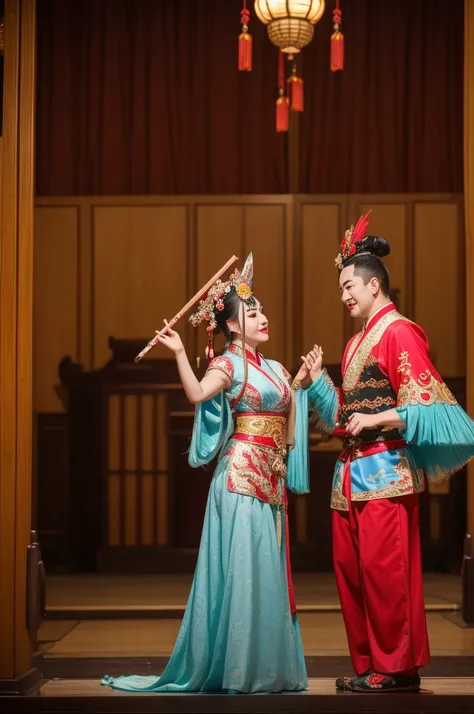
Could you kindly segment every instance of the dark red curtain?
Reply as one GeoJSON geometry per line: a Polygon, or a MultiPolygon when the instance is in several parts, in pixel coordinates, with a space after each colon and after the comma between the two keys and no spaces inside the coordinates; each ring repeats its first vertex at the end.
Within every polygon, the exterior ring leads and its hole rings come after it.
{"type": "MultiPolygon", "coordinates": [[[[253,14],[250,27],[254,38],[254,70],[250,73],[237,72],[237,40],[241,2],[237,0],[38,0],[37,195],[184,193],[278,193],[287,191],[287,136],[275,134],[277,52],[266,37],[265,29],[253,14]]],[[[462,191],[462,163],[463,0],[341,0],[346,51],[345,72],[333,74],[329,69],[332,0],[328,0],[325,15],[317,26],[313,43],[302,52],[301,63],[305,84],[305,112],[300,116],[299,191],[312,193],[333,192],[462,191]]]]}
{"type": "Polygon", "coordinates": [[[237,38],[240,31],[240,0],[38,0],[37,195],[185,193],[257,193],[286,192],[286,136],[275,135],[275,102],[277,95],[277,50],[267,40],[265,28],[255,17],[250,24],[254,42],[254,70],[250,73],[237,71],[237,38]]]}
{"type": "Polygon", "coordinates": [[[341,0],[345,41],[345,68],[343,72],[331,73],[328,64],[331,29],[331,10],[335,3],[329,0],[325,15],[316,28],[315,39],[301,56],[305,83],[305,111],[301,118],[300,145],[300,191],[305,193],[438,192],[461,192],[463,187],[463,0],[341,0]]]}

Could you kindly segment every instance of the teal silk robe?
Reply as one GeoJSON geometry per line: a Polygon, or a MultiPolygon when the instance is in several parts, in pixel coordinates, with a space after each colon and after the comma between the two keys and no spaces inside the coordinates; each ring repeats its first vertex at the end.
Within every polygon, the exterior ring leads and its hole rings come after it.
{"type": "MultiPolygon", "coordinates": [[[[242,399],[234,406],[233,401],[240,391],[243,381],[242,349],[233,343],[222,355],[214,359],[209,368],[223,370],[232,378],[231,387],[211,400],[197,406],[189,457],[192,467],[204,466],[217,457],[217,466],[211,481],[194,579],[180,631],[171,658],[161,676],[104,677],[102,683],[117,689],[149,692],[203,692],[256,693],[305,690],[308,684],[298,621],[291,604],[292,596],[291,574],[287,561],[287,521],[283,516],[281,543],[277,539],[277,512],[280,507],[271,503],[273,490],[266,491],[268,465],[264,450],[251,442],[233,440],[235,417],[241,414],[288,414],[290,399],[289,375],[280,364],[248,353],[248,382],[242,399]]],[[[298,493],[308,492],[307,397],[303,391],[293,392],[296,403],[295,445],[287,460],[287,486],[298,493]]],[[[193,497],[191,483],[187,497],[193,497]]]]}

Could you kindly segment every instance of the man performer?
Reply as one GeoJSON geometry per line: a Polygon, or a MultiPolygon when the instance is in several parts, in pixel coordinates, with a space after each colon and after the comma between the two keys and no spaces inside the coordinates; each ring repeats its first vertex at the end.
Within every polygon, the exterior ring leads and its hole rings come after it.
{"type": "Polygon", "coordinates": [[[344,437],[344,449],[336,464],[332,489],[334,569],[355,677],[342,677],[335,681],[338,688],[358,692],[419,691],[421,681],[417,670],[430,661],[423,592],[419,520],[419,494],[425,489],[425,478],[440,481],[459,469],[474,456],[474,423],[460,406],[431,363],[426,335],[420,327],[398,313],[390,298],[389,272],[381,259],[390,252],[389,244],[383,238],[366,235],[368,213],[346,232],[337,261],[341,298],[353,318],[363,318],[363,328],[348,343],[342,359],[342,388],[335,388],[322,366],[322,349],[317,345],[304,359],[308,372],[308,398],[317,413],[320,428],[344,437]]]}

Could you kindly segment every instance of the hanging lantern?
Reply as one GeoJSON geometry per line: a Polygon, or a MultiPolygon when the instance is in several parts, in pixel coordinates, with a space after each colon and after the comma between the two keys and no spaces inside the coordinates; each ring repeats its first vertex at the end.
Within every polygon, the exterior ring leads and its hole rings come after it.
{"type": "Polygon", "coordinates": [[[255,0],[254,10],[257,16],[267,27],[268,36],[272,43],[285,53],[292,55],[299,53],[301,49],[312,41],[314,33],[314,26],[321,18],[325,9],[325,0],[255,0]]]}

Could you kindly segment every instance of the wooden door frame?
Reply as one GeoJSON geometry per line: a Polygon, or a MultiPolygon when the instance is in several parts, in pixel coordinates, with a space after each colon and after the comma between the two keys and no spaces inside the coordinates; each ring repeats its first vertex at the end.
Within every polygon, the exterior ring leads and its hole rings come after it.
{"type": "Polygon", "coordinates": [[[33,293],[34,176],[35,79],[36,75],[36,0],[5,0],[4,27],[4,52],[3,135],[1,139],[0,205],[1,213],[0,250],[0,557],[0,693],[25,693],[41,676],[31,668],[32,647],[26,621],[27,603],[27,552],[30,541],[31,521],[33,426],[32,373],[33,293]]]}

